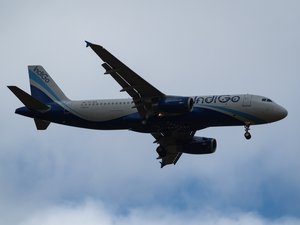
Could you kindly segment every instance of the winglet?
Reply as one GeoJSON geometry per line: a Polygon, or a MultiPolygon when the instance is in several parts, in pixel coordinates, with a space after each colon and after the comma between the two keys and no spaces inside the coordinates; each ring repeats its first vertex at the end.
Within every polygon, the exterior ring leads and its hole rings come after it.
{"type": "Polygon", "coordinates": [[[89,47],[93,44],[87,41],[85,41],[86,43],[86,47],[89,47]]]}

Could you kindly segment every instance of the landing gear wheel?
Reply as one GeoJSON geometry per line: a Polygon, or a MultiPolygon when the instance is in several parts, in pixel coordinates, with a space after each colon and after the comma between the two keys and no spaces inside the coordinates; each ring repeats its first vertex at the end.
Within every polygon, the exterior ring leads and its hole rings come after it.
{"type": "Polygon", "coordinates": [[[249,131],[250,129],[250,124],[246,124],[245,127],[245,134],[244,135],[247,140],[251,139],[251,135],[249,131]]]}
{"type": "Polygon", "coordinates": [[[244,135],[247,140],[251,139],[251,134],[248,132],[247,131],[244,135]]]}
{"type": "Polygon", "coordinates": [[[166,151],[162,146],[158,146],[156,150],[159,156],[162,157],[166,156],[166,151]]]}

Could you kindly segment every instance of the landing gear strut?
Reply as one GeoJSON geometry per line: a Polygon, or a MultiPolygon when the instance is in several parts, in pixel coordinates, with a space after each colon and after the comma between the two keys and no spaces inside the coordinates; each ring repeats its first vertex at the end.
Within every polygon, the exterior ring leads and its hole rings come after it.
{"type": "Polygon", "coordinates": [[[251,135],[249,131],[250,129],[250,124],[246,124],[245,127],[245,134],[244,135],[247,140],[251,139],[251,135]]]}

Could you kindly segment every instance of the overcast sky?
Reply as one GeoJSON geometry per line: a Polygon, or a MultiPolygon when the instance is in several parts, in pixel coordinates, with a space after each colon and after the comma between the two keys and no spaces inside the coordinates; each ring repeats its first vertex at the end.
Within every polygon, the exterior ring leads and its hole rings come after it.
{"type": "Polygon", "coordinates": [[[75,1],[2,1],[0,5],[1,108],[0,187],[0,224],[12,225],[97,224],[251,224],[300,224],[300,170],[299,127],[300,19],[300,4],[299,0],[203,1],[75,1]],[[102,45],[148,81],[164,93],[183,95],[229,94],[250,93],[267,96],[283,106],[289,111],[288,117],[276,123],[252,127],[252,140],[245,141],[243,127],[210,128],[198,131],[196,135],[217,138],[219,147],[214,154],[203,156],[183,155],[176,166],[168,166],[162,169],[156,159],[156,147],[151,136],[127,131],[94,131],[51,124],[46,131],[36,131],[33,120],[14,114],[14,109],[23,105],[5,86],[14,84],[29,92],[27,65],[42,64],[70,99],[126,98],[128,94],[119,92],[120,87],[110,76],[103,76],[102,63],[92,50],[85,47],[84,39],[102,45]]]}

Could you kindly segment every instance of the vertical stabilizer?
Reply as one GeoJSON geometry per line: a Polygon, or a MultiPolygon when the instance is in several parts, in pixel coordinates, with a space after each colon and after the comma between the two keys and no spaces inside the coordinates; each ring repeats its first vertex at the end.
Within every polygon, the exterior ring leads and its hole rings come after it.
{"type": "Polygon", "coordinates": [[[47,103],[55,101],[60,101],[69,100],[46,71],[42,66],[36,65],[29,65],[28,68],[30,82],[31,94],[32,96],[43,103],[47,103]]]}

